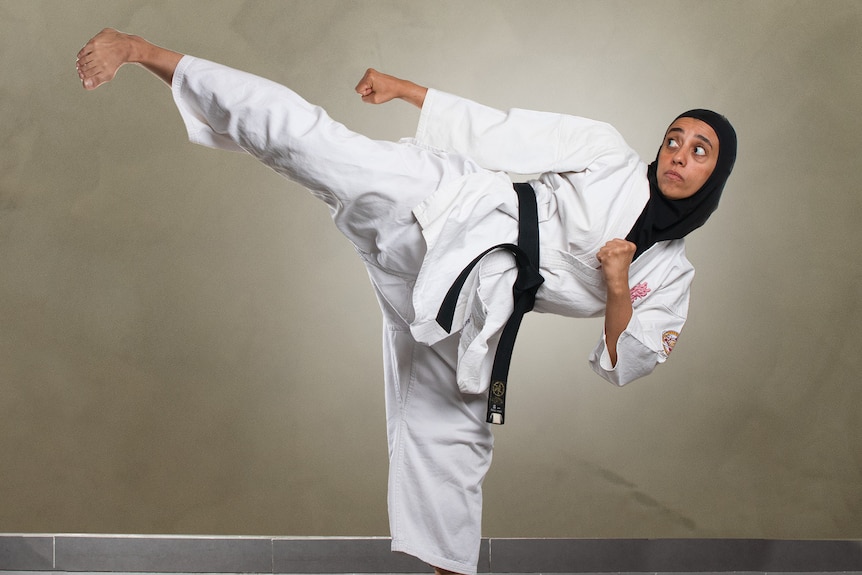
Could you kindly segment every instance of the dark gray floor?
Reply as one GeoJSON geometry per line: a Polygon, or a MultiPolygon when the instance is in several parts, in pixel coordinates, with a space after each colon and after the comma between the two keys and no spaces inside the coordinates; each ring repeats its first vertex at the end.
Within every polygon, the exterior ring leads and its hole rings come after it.
{"type": "MultiPolygon", "coordinates": [[[[259,574],[298,573],[429,573],[429,568],[414,558],[389,552],[389,538],[310,538],[101,535],[0,534],[0,572],[29,574],[66,572],[87,573],[251,573],[259,574]]],[[[479,569],[483,573],[533,574],[538,573],[856,573],[862,574],[862,541],[827,541],[723,539],[588,540],[572,539],[495,539],[483,539],[479,569]]]]}

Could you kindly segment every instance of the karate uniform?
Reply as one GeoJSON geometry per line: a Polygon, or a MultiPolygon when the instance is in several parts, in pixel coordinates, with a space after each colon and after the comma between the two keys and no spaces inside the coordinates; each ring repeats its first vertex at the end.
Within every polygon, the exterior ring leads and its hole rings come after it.
{"type": "MultiPolygon", "coordinates": [[[[498,250],[487,255],[471,274],[459,299],[451,336],[434,321],[440,302],[457,275],[474,257],[492,245],[517,241],[517,200],[506,172],[544,174],[532,182],[538,203],[543,283],[534,310],[574,317],[603,316],[605,308],[605,284],[594,253],[609,239],[626,236],[649,197],[645,165],[608,124],[564,115],[517,110],[505,113],[431,89],[426,96],[415,138],[394,142],[375,141],[350,131],[288,89],[271,81],[186,55],[175,70],[172,90],[191,142],[211,147],[249,153],[277,172],[305,186],[329,206],[334,222],[365,262],[383,314],[383,344],[390,468],[388,501],[393,550],[413,554],[431,565],[458,572],[475,574],[481,533],[482,482],[491,462],[493,437],[485,418],[488,378],[500,330],[512,310],[512,285],[517,274],[512,255],[498,250]]],[[[595,372],[619,386],[647,374],[667,357],[684,322],[693,268],[685,257],[682,239],[657,243],[631,264],[630,275],[634,315],[617,344],[618,364],[612,367],[603,336],[589,358],[595,372]]]]}

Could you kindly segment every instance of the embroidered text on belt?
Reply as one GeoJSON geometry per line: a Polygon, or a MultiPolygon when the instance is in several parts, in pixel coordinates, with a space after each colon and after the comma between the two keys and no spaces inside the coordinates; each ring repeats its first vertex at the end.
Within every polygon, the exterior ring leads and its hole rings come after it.
{"type": "Polygon", "coordinates": [[[489,391],[487,419],[487,423],[504,424],[504,418],[507,378],[516,337],[524,314],[533,309],[537,290],[544,280],[539,271],[539,232],[537,206],[535,194],[531,186],[526,183],[515,183],[514,188],[519,200],[519,229],[518,244],[505,243],[494,246],[479,254],[459,275],[445,296],[436,319],[437,323],[447,331],[451,332],[455,309],[463,285],[473,269],[485,255],[496,249],[505,249],[514,255],[518,272],[513,288],[514,309],[501,334],[493,364],[489,391]]]}

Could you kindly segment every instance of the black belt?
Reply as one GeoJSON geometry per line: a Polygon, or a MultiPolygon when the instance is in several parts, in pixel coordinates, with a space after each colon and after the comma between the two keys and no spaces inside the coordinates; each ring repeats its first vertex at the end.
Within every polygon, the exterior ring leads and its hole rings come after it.
{"type": "Polygon", "coordinates": [[[502,332],[493,364],[489,391],[487,423],[504,424],[506,388],[507,378],[516,337],[524,314],[533,309],[536,292],[544,280],[539,271],[539,232],[537,206],[535,194],[531,186],[526,183],[515,183],[514,188],[519,200],[519,229],[518,244],[505,243],[494,246],[481,253],[462,271],[449,290],[442,303],[436,319],[437,323],[448,332],[451,332],[455,309],[463,285],[472,270],[485,255],[496,249],[505,249],[515,256],[518,274],[513,287],[514,309],[502,332]]]}

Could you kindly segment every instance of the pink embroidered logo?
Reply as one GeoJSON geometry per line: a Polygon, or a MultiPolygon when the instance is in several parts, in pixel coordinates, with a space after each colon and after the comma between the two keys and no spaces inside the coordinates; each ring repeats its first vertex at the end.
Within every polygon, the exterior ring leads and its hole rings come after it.
{"type": "Polygon", "coordinates": [[[648,287],[647,282],[642,282],[631,288],[630,292],[631,302],[633,303],[637,300],[645,297],[651,291],[648,287]]]}

